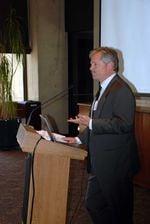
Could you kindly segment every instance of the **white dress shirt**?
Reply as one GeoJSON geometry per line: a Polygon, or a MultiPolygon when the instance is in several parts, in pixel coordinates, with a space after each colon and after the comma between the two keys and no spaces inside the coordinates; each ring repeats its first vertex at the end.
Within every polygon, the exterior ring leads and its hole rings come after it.
{"type": "MultiPolygon", "coordinates": [[[[114,73],[102,82],[100,83],[101,87],[100,95],[99,96],[97,100],[95,102],[94,100],[91,108],[91,114],[92,116],[92,111],[95,111],[97,108],[98,103],[105,90],[110,82],[116,74],[114,73]]],[[[89,129],[92,130],[92,119],[91,117],[89,124],[89,129]]]]}
{"type": "MultiPolygon", "coordinates": [[[[91,111],[91,116],[92,114],[93,109],[95,111],[97,108],[98,103],[105,90],[110,82],[116,74],[117,73],[114,73],[102,82],[100,83],[101,87],[100,95],[99,96],[97,100],[96,101],[94,100],[92,104],[91,111]]],[[[92,130],[92,117],[89,122],[89,129],[92,130]]],[[[78,137],[75,137],[77,144],[82,144],[82,143],[78,137]]]]}

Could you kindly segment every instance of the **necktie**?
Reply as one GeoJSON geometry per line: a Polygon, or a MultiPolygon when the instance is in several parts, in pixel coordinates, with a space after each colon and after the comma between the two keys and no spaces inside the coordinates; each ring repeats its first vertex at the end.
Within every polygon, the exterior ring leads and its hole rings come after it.
{"type": "Polygon", "coordinates": [[[93,118],[94,114],[94,113],[96,110],[98,102],[98,99],[100,95],[101,88],[102,88],[100,84],[99,87],[99,88],[95,96],[94,101],[92,107],[92,111],[91,112],[93,118]]]}
{"type": "Polygon", "coordinates": [[[97,101],[100,95],[101,88],[102,88],[100,84],[99,87],[99,88],[95,96],[95,101],[97,101]]]}

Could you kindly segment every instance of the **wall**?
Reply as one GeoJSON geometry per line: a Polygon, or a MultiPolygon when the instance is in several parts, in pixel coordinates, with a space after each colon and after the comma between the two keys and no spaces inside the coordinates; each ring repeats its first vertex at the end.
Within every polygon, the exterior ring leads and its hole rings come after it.
{"type": "MultiPolygon", "coordinates": [[[[98,47],[99,45],[99,40],[100,30],[99,23],[100,13],[99,15],[100,11],[100,7],[101,1],[99,0],[94,0],[94,29],[93,27],[94,32],[93,36],[94,48],[98,47]]],[[[94,94],[94,96],[97,91],[97,88],[98,82],[94,80],[93,84],[93,88],[94,94]]]]}
{"type": "MultiPolygon", "coordinates": [[[[67,60],[67,36],[65,32],[64,23],[64,2],[61,0],[30,0],[30,30],[31,46],[32,50],[31,54],[27,56],[27,61],[28,97],[29,100],[39,100],[43,103],[48,99],[60,92],[67,89],[68,83],[67,60]]],[[[67,119],[68,117],[68,96],[66,93],[65,96],[62,96],[53,103],[49,103],[42,107],[42,114],[48,113],[56,121],[58,128],[61,133],[67,133],[68,129],[67,119]]]]}

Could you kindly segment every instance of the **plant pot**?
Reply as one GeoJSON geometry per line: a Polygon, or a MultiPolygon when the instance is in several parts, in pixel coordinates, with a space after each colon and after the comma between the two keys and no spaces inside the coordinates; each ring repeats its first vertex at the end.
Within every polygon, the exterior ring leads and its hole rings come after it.
{"type": "Polygon", "coordinates": [[[17,141],[16,136],[20,122],[20,120],[18,119],[13,119],[9,120],[0,120],[0,150],[9,150],[17,148],[19,148],[19,145],[17,141]]]}

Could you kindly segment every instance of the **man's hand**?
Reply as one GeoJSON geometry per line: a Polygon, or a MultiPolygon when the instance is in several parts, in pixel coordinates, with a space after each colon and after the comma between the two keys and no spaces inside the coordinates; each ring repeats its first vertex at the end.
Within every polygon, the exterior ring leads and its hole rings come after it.
{"type": "Polygon", "coordinates": [[[76,137],[65,137],[62,139],[68,143],[73,144],[77,143],[76,139],[74,138],[76,137]]]}
{"type": "Polygon", "coordinates": [[[79,114],[74,118],[72,118],[68,119],[68,122],[77,124],[87,126],[89,125],[90,117],[86,115],[83,115],[79,114]]]}

